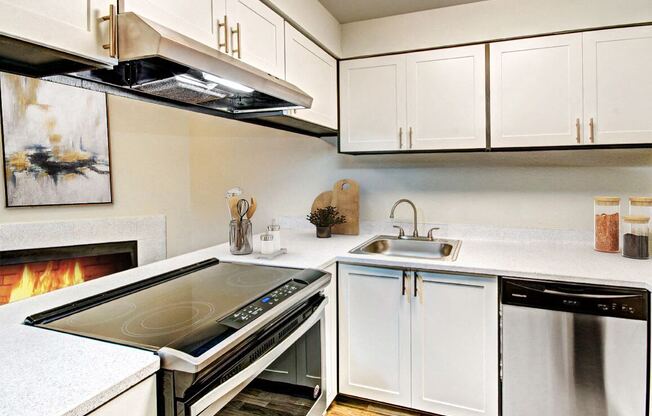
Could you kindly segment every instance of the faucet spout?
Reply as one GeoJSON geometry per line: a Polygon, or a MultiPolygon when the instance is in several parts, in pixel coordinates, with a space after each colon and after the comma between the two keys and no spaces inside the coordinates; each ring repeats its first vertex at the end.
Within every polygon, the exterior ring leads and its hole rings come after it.
{"type": "Polygon", "coordinates": [[[412,236],[414,237],[418,237],[417,218],[417,209],[415,205],[412,201],[403,198],[395,202],[391,210],[390,215],[390,219],[394,219],[394,215],[396,207],[402,203],[406,203],[410,205],[412,207],[413,211],[413,231],[412,236]]]}

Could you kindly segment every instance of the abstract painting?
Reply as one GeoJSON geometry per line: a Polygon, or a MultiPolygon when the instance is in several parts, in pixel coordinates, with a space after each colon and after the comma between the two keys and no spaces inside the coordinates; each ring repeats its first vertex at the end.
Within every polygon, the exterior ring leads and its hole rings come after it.
{"type": "Polygon", "coordinates": [[[106,96],[102,93],[16,75],[0,73],[0,94],[6,207],[81,204],[96,204],[112,202],[106,96]]]}

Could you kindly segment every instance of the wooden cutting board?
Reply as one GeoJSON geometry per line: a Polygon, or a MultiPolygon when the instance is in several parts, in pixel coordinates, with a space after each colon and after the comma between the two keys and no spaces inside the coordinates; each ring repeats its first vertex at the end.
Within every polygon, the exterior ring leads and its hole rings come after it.
{"type": "Polygon", "coordinates": [[[311,212],[313,212],[317,209],[324,208],[330,205],[332,205],[333,193],[332,191],[328,191],[320,193],[314,201],[311,208],[311,212]]]}
{"type": "Polygon", "coordinates": [[[346,216],[346,223],[333,226],[332,232],[336,234],[355,235],[359,235],[359,185],[356,181],[349,179],[344,179],[336,182],[332,192],[332,200],[331,204],[337,208],[340,214],[346,216]]]}

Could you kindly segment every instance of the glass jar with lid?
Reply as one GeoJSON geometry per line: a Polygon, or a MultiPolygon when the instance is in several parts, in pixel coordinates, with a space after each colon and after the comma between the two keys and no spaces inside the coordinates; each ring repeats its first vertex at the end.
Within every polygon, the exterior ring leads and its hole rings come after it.
{"type": "Polygon", "coordinates": [[[594,198],[594,249],[598,251],[615,253],[620,251],[620,197],[599,196],[594,198]]]}
{"type": "Polygon", "coordinates": [[[623,256],[626,257],[636,259],[647,259],[650,257],[649,248],[649,226],[650,216],[625,216],[623,219],[624,224],[623,243],[623,256]]]}
{"type": "Polygon", "coordinates": [[[645,216],[652,217],[652,197],[629,197],[629,216],[645,216]]]}

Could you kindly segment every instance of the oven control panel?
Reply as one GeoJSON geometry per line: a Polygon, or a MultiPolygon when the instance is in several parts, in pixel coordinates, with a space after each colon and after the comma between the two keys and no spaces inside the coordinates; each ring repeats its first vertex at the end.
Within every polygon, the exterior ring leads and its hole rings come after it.
{"type": "Polygon", "coordinates": [[[221,324],[236,329],[240,329],[260,316],[297,292],[307,285],[303,283],[292,280],[267,293],[251,303],[228,316],[218,321],[221,324]]]}

